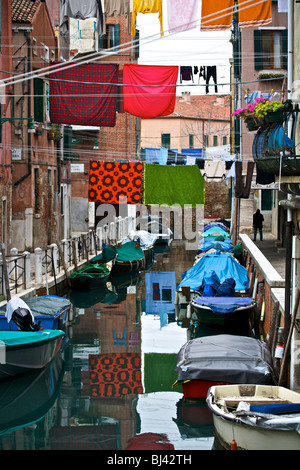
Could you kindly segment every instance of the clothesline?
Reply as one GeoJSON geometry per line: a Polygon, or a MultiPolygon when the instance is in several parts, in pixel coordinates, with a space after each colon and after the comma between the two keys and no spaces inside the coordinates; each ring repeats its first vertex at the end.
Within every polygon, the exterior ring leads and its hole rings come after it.
{"type": "MultiPolygon", "coordinates": [[[[90,54],[88,58],[79,58],[68,61],[61,64],[62,70],[64,66],[65,67],[73,67],[77,65],[77,64],[73,62],[88,63],[93,61],[102,57],[106,58],[110,55],[114,55],[122,53],[129,49],[131,50],[133,46],[131,42],[123,45],[127,47],[118,46],[118,52],[116,47],[111,48],[106,50],[105,55],[101,52],[95,52],[94,54],[90,54]]],[[[41,77],[47,75],[52,72],[51,67],[47,66],[38,70],[24,73],[19,75],[19,79],[17,80],[11,79],[9,82],[9,79],[5,79],[0,82],[0,89],[7,85],[15,84],[36,77],[41,77]]],[[[247,0],[243,3],[243,7],[239,7],[239,12],[270,1],[271,0],[257,0],[254,4],[252,0],[247,0]]],[[[143,44],[160,39],[160,35],[155,34],[147,37],[143,40],[143,44]]],[[[213,17],[216,19],[221,19],[227,15],[229,10],[232,10],[232,7],[228,7],[220,11],[223,13],[227,11],[227,13],[216,16],[213,17]]],[[[204,25],[208,22],[207,18],[210,18],[213,14],[204,15],[200,24],[204,25]]],[[[163,32],[169,32],[170,35],[177,34],[177,31],[171,31],[167,30],[163,32]]],[[[141,46],[141,41],[133,40],[134,44],[140,44],[141,46]]]]}

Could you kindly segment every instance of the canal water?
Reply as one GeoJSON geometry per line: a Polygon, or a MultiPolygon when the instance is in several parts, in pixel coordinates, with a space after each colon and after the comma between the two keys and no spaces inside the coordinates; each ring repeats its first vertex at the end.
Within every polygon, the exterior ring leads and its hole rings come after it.
{"type": "Polygon", "coordinates": [[[174,302],[175,289],[184,272],[193,265],[195,251],[185,251],[184,241],[173,241],[170,246],[161,246],[156,251],[152,265],[146,272],[123,276],[115,275],[104,290],[92,292],[67,291],[63,294],[71,300],[74,314],[73,322],[66,330],[64,350],[49,367],[41,372],[28,375],[0,384],[0,449],[57,450],[95,450],[118,451],[128,450],[187,451],[212,450],[214,441],[212,417],[204,401],[184,401],[181,386],[172,387],[177,377],[175,369],[177,352],[186,341],[201,334],[198,325],[186,317],[184,310],[175,313],[174,302]]]}

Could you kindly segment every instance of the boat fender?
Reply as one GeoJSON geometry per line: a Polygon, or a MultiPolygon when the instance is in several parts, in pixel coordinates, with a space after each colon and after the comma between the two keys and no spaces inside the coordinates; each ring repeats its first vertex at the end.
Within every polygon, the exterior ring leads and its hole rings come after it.
{"type": "Polygon", "coordinates": [[[234,438],[231,442],[230,450],[237,450],[237,444],[234,438]]]}

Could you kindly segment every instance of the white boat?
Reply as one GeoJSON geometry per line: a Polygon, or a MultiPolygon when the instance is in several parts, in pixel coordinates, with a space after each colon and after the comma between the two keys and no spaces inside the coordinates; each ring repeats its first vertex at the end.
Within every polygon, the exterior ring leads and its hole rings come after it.
{"type": "Polygon", "coordinates": [[[300,450],[300,394],[284,387],[264,385],[222,385],[210,387],[206,400],[207,404],[213,415],[215,434],[216,439],[223,448],[230,449],[233,441],[238,450],[300,450]]]}

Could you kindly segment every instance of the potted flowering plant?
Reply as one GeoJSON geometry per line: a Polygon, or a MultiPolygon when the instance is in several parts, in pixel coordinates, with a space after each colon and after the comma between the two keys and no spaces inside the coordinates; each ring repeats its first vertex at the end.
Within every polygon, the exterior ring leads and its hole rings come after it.
{"type": "Polygon", "coordinates": [[[282,102],[276,101],[272,101],[268,99],[264,98],[256,98],[255,103],[249,103],[246,108],[241,108],[233,112],[231,115],[237,115],[241,117],[245,122],[247,126],[249,131],[257,129],[264,124],[274,122],[283,122],[284,118],[284,113],[283,115],[284,106],[282,102]]]}

